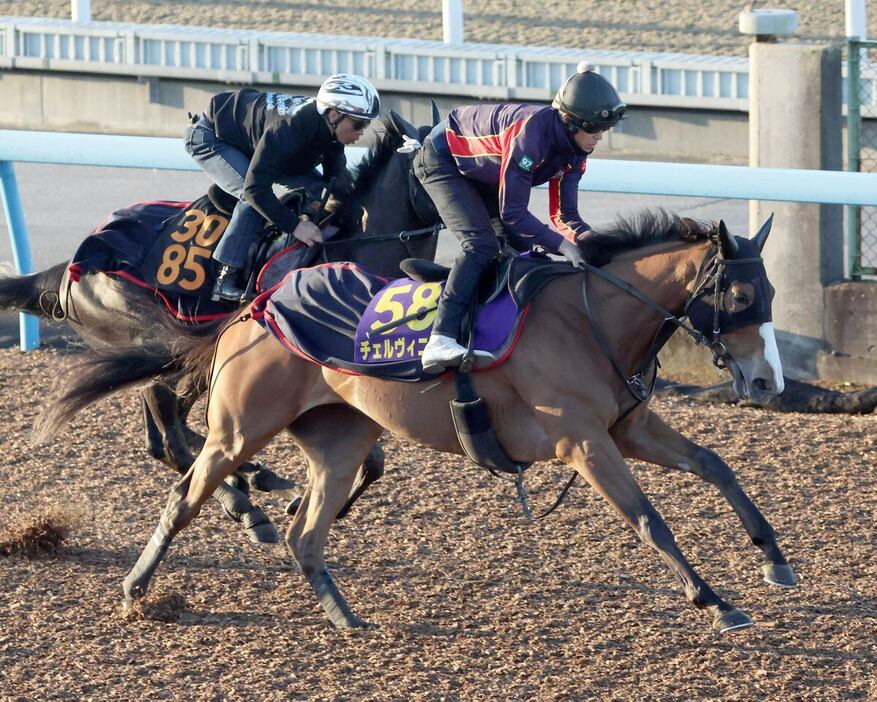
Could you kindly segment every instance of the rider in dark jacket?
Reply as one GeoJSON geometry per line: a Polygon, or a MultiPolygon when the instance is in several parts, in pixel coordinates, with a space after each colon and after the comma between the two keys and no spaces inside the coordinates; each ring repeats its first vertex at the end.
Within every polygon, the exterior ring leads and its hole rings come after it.
{"type": "Polygon", "coordinates": [[[322,165],[324,182],[336,177],[342,188],[349,180],[343,146],[356,142],[372,120],[378,116],[380,108],[378,93],[369,81],[357,75],[337,74],[324,81],[315,99],[247,89],[214,95],[208,108],[187,131],[185,145],[188,152],[221,188],[239,199],[229,224],[212,257],[222,264],[213,293],[214,299],[240,300],[245,291],[241,273],[246,266],[250,248],[259,236],[263,218],[281,231],[290,233],[310,247],[323,239],[319,227],[304,215],[297,218],[275,197],[272,186],[302,176],[317,176],[315,166],[322,165]]]}
{"type": "Polygon", "coordinates": [[[460,240],[462,251],[456,259],[439,302],[430,339],[423,351],[422,362],[425,371],[434,373],[459,364],[467,351],[458,341],[462,322],[482,273],[500,249],[491,219],[498,216],[520,243],[541,245],[552,252],[562,254],[577,267],[584,263],[578,244],[591,230],[578,214],[578,184],[586,167],[587,159],[606,131],[623,118],[626,107],[611,84],[584,61],[559,90],[551,106],[512,104],[468,106],[456,109],[428,135],[414,165],[416,173],[436,207],[444,223],[460,240]],[[528,209],[531,187],[548,182],[550,219],[556,230],[538,220],[528,209]]]}

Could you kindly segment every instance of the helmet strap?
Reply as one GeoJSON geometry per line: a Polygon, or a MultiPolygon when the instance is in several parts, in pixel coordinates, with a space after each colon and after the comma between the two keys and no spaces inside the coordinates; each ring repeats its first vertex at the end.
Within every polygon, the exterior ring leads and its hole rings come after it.
{"type": "MultiPolygon", "coordinates": [[[[334,140],[337,141],[337,136],[336,134],[337,128],[340,123],[346,115],[335,110],[337,116],[334,120],[330,120],[328,114],[328,109],[326,115],[326,119],[327,123],[330,127],[332,134],[334,140]]],[[[329,108],[334,110],[336,108],[329,108]]]]}

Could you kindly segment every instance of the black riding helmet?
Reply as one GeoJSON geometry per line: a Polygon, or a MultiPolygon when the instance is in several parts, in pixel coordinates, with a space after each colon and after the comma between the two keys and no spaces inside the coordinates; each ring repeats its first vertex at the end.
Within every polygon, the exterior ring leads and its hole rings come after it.
{"type": "Polygon", "coordinates": [[[577,72],[568,78],[558,91],[551,106],[571,116],[571,123],[580,128],[590,125],[603,129],[608,129],[614,126],[624,117],[627,107],[609,81],[595,71],[593,65],[583,60],[577,67],[577,72]]]}

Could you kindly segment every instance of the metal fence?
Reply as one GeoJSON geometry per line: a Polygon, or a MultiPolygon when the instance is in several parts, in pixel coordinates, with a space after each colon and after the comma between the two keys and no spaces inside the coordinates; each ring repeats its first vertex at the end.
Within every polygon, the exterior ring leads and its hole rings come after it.
{"type": "MultiPolygon", "coordinates": [[[[851,38],[847,44],[848,170],[868,173],[877,172],[877,131],[873,120],[864,121],[862,116],[873,116],[877,106],[877,64],[870,61],[872,51],[877,49],[877,41],[868,41],[851,38]]],[[[852,279],[877,275],[877,206],[847,206],[847,227],[849,258],[849,271],[852,279]]]]}

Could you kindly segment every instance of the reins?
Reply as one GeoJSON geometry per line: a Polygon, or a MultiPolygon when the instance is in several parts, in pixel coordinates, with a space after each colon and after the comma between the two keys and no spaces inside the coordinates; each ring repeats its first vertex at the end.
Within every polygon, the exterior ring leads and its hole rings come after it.
{"type": "Polygon", "coordinates": [[[411,230],[402,230],[392,234],[369,237],[360,237],[345,239],[339,239],[323,243],[322,246],[326,248],[343,245],[362,245],[397,240],[403,243],[430,235],[435,235],[443,228],[443,224],[438,223],[432,226],[411,230]]]}
{"type": "Polygon", "coordinates": [[[722,370],[733,360],[728,354],[722,342],[719,321],[721,302],[721,285],[726,269],[729,265],[763,262],[761,257],[727,260],[716,253],[704,259],[699,269],[694,288],[687,301],[682,315],[675,315],[635,287],[617,276],[605,270],[586,263],[582,288],[584,305],[594,335],[606,356],[636,402],[634,406],[619,417],[619,421],[628,415],[636,406],[649,398],[653,392],[657,378],[658,352],[677,328],[681,329],[694,339],[696,344],[707,343],[713,352],[713,364],[722,370]],[[642,302],[661,315],[663,319],[654,336],[644,360],[637,370],[630,375],[625,373],[615,358],[604,334],[593,313],[588,293],[588,273],[593,273],[642,302]],[[711,282],[713,290],[713,321],[712,338],[708,343],[704,333],[696,329],[686,321],[690,305],[708,289],[711,282]],[[645,374],[653,370],[652,379],[648,387],[644,383],[645,374]]]}

